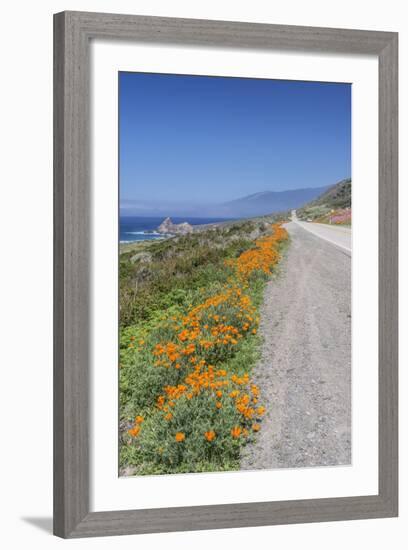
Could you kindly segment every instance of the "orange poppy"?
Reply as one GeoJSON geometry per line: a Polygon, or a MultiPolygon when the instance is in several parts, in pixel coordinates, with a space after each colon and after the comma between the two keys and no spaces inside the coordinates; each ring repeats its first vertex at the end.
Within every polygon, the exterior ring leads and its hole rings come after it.
{"type": "Polygon", "coordinates": [[[238,439],[240,436],[242,432],[242,428],[240,426],[236,426],[232,428],[231,433],[231,434],[233,438],[238,439]]]}
{"type": "Polygon", "coordinates": [[[129,435],[133,437],[138,437],[138,436],[140,432],[140,426],[135,426],[129,430],[128,431],[129,435]]]}
{"type": "Polygon", "coordinates": [[[206,440],[210,442],[214,440],[216,436],[215,432],[212,430],[211,430],[204,433],[204,438],[205,436],[206,440]]]}

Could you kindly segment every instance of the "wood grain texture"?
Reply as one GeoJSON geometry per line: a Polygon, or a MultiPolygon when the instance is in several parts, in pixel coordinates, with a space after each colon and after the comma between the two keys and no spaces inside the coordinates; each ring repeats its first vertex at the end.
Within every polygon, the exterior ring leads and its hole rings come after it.
{"type": "Polygon", "coordinates": [[[311,51],[316,52],[369,54],[378,55],[392,37],[393,33],[372,31],[293,26],[191,19],[80,12],[65,12],[71,23],[79,27],[90,37],[161,43],[180,43],[184,44],[246,48],[311,51]]]}
{"type": "Polygon", "coordinates": [[[397,380],[397,207],[398,203],[397,114],[397,33],[271,25],[261,24],[75,12],[63,12],[54,16],[54,363],[54,531],[56,535],[67,538],[169,531],[206,529],[387,517],[396,516],[398,499],[397,380]],[[160,43],[172,43],[221,47],[271,49],[349,54],[371,54],[379,57],[379,366],[379,494],[372,496],[140,510],[93,512],[89,511],[89,412],[90,224],[89,140],[90,136],[89,105],[89,42],[94,37],[160,43]]]}
{"type": "Polygon", "coordinates": [[[54,529],[56,534],[66,537],[86,515],[89,509],[88,413],[89,363],[89,220],[90,214],[89,191],[89,166],[88,63],[88,40],[78,26],[69,24],[67,17],[55,17],[54,61],[56,78],[55,92],[54,181],[55,205],[54,252],[55,256],[54,305],[55,312],[54,399],[54,529]]]}
{"type": "Polygon", "coordinates": [[[379,56],[379,492],[398,515],[398,38],[396,34],[379,56]]]}

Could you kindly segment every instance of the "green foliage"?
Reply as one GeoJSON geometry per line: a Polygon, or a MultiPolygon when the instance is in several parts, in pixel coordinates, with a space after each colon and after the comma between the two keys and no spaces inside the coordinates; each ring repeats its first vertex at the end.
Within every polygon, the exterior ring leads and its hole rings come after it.
{"type": "MultiPolygon", "coordinates": [[[[120,412],[121,430],[120,467],[133,467],[136,474],[148,474],[226,470],[239,468],[239,450],[243,438],[249,442],[253,437],[252,424],[260,419],[254,413],[244,417],[238,411],[230,390],[237,391],[239,395],[250,395],[251,385],[246,377],[259,356],[259,339],[256,329],[258,322],[257,311],[262,301],[267,275],[260,271],[252,273],[245,284],[245,296],[241,289],[243,283],[237,281],[235,271],[226,261],[238,257],[245,251],[254,247],[254,239],[265,234],[265,224],[251,221],[159,242],[144,243],[141,249],[150,255],[134,259],[137,249],[120,254],[120,293],[121,320],[120,339],[120,412]],[[226,384],[217,390],[207,386],[192,399],[187,391],[161,410],[156,401],[166,387],[176,388],[183,384],[198,362],[215,366],[222,375],[214,375],[217,384],[226,384]],[[194,341],[194,357],[180,352],[180,334],[186,327],[190,330],[189,341],[194,341]],[[233,330],[226,340],[218,344],[214,331],[220,324],[233,330]],[[200,329],[199,338],[192,340],[190,325],[194,327],[194,310],[199,307],[200,329]],[[133,427],[137,415],[144,417],[139,434],[131,438],[127,431],[133,427]],[[170,359],[160,350],[164,342],[174,347],[176,359],[170,359]],[[235,439],[230,433],[237,426],[244,431],[235,439]],[[207,439],[205,433],[213,430],[215,437],[207,439]],[[183,440],[176,440],[177,433],[182,433],[183,440]],[[207,349],[205,341],[213,341],[207,349]],[[243,379],[237,382],[233,376],[243,379]]],[[[257,399],[251,394],[251,399],[255,404],[257,399]]]]}
{"type": "Polygon", "coordinates": [[[351,179],[345,179],[330,188],[319,197],[297,210],[297,215],[299,219],[308,220],[314,220],[326,215],[332,210],[342,209],[351,207],[351,179]]]}
{"type": "Polygon", "coordinates": [[[135,251],[123,253],[120,257],[120,325],[124,327],[151,319],[157,311],[163,311],[176,303],[183,307],[191,298],[191,293],[199,288],[208,288],[214,284],[223,284],[228,277],[223,265],[226,258],[234,258],[253,245],[247,234],[256,229],[256,225],[251,222],[229,226],[224,229],[209,230],[160,242],[152,242],[150,248],[143,244],[143,250],[147,250],[152,260],[148,262],[141,260],[132,261],[135,251]],[[174,296],[177,301],[173,301],[174,296]]]}
{"type": "Polygon", "coordinates": [[[146,466],[162,473],[172,473],[176,465],[178,471],[195,472],[197,462],[211,464],[213,470],[222,468],[226,460],[228,464],[239,460],[239,442],[230,437],[231,428],[239,422],[239,416],[231,400],[225,404],[222,416],[214,406],[214,401],[209,393],[203,392],[193,400],[189,400],[185,397],[178,399],[172,410],[173,417],[170,421],[165,420],[162,414],[156,409],[144,423],[140,436],[135,443],[136,451],[140,473],[145,471],[146,466]],[[218,436],[212,441],[207,441],[203,434],[212,428],[218,436]],[[177,442],[175,438],[177,432],[185,434],[185,440],[177,442]]]}

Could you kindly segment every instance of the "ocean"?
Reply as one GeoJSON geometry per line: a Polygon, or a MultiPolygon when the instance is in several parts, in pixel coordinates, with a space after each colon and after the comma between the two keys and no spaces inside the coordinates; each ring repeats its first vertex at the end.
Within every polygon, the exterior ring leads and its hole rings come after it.
{"type": "MultiPolygon", "coordinates": [[[[148,240],[161,239],[165,238],[165,236],[156,232],[155,231],[162,222],[164,221],[165,217],[120,217],[120,242],[123,243],[148,240]],[[149,233],[144,232],[149,231],[149,233]]],[[[225,218],[209,218],[171,217],[172,222],[176,224],[184,222],[188,222],[192,225],[199,225],[227,221],[225,218]]]]}

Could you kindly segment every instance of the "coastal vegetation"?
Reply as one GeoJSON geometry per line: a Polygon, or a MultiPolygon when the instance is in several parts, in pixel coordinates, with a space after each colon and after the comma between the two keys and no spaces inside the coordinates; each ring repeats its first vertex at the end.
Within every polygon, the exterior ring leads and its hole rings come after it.
{"type": "Polygon", "coordinates": [[[331,187],[316,199],[308,203],[301,208],[297,209],[297,217],[302,220],[312,221],[318,223],[324,223],[340,225],[351,225],[352,216],[351,199],[351,180],[347,179],[342,181],[331,187]]]}
{"type": "Polygon", "coordinates": [[[160,241],[149,241],[126,247],[120,256],[120,467],[123,474],[148,474],[208,471],[239,469],[240,447],[253,439],[261,428],[265,410],[259,388],[251,381],[251,369],[258,356],[259,339],[258,335],[259,311],[266,281],[275,271],[288,238],[278,216],[209,227],[202,230],[160,241]]]}
{"type": "Polygon", "coordinates": [[[351,208],[347,208],[341,209],[332,210],[312,220],[316,223],[323,223],[335,225],[344,225],[349,226],[352,222],[352,212],[351,208]]]}

